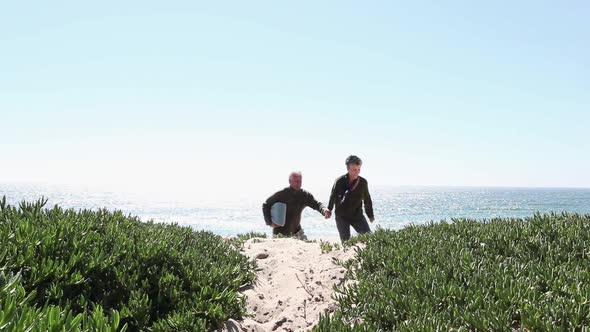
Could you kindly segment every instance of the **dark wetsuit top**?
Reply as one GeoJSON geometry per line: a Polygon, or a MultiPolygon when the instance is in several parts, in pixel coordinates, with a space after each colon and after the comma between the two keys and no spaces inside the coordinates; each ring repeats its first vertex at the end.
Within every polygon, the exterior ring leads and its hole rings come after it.
{"type": "Polygon", "coordinates": [[[357,180],[358,184],[354,187],[355,183],[349,185],[349,180],[348,173],[336,179],[330,197],[328,208],[331,211],[335,204],[335,215],[350,218],[358,218],[363,216],[362,211],[363,201],[366,214],[370,218],[374,217],[372,201],[369,193],[367,180],[359,176],[357,180]]]}
{"type": "Polygon", "coordinates": [[[285,203],[287,205],[286,214],[286,221],[284,226],[280,227],[275,227],[273,230],[274,235],[278,233],[289,236],[294,234],[301,230],[301,216],[303,209],[307,206],[323,214],[327,211],[324,205],[315,199],[312,194],[302,189],[300,190],[296,190],[290,187],[284,189],[277,192],[271,196],[263,203],[262,208],[265,221],[267,225],[272,225],[271,214],[271,208],[274,203],[279,202],[285,203]]]}

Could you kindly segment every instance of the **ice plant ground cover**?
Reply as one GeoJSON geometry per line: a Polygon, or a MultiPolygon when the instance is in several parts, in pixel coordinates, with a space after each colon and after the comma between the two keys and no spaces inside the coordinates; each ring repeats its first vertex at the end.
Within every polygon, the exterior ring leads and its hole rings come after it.
{"type": "Polygon", "coordinates": [[[167,330],[192,331],[217,329],[226,319],[244,316],[244,300],[238,296],[238,289],[254,280],[254,266],[237,251],[235,246],[209,232],[196,232],[187,227],[149,222],[145,223],[134,217],[125,215],[118,211],[65,210],[59,207],[45,208],[46,200],[12,206],[0,199],[0,329],[24,331],[30,329],[34,331],[79,331],[86,330],[115,331],[124,329],[128,331],[147,330],[162,331],[167,330]]]}
{"type": "Polygon", "coordinates": [[[357,280],[348,287],[338,289],[337,296],[340,308],[332,317],[324,316],[314,331],[464,330],[544,330],[575,330],[590,326],[590,215],[550,213],[523,219],[466,220],[460,219],[421,226],[410,226],[398,231],[379,230],[367,236],[358,237],[354,240],[365,242],[366,247],[358,252],[357,257],[346,265],[349,270],[348,278],[357,280]]]}

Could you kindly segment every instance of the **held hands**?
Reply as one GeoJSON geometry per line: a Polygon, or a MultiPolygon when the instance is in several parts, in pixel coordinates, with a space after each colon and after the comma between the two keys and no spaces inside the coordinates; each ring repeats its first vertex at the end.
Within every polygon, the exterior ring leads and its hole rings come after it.
{"type": "Polygon", "coordinates": [[[273,222],[270,226],[273,228],[282,227],[278,225],[274,223],[273,222]]]}
{"type": "Polygon", "coordinates": [[[333,213],[329,210],[326,210],[324,214],[325,219],[330,219],[330,218],[332,214],[333,213]]]}

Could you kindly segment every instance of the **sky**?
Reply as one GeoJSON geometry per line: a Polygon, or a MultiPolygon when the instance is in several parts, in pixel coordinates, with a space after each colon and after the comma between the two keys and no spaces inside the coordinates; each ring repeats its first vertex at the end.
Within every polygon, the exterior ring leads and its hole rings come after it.
{"type": "Polygon", "coordinates": [[[0,5],[0,182],[51,183],[166,192],[235,195],[259,191],[269,193],[286,185],[290,170],[302,170],[304,188],[329,188],[337,176],[345,173],[344,159],[354,153],[364,160],[361,174],[373,185],[590,187],[590,19],[590,2],[584,1],[365,1],[218,1],[56,1],[8,2],[0,5]]]}

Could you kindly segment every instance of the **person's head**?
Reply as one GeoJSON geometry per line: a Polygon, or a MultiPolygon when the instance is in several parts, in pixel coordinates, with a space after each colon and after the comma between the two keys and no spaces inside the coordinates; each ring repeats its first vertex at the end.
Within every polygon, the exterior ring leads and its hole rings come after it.
{"type": "Polygon", "coordinates": [[[359,176],[361,168],[362,162],[362,161],[359,157],[354,155],[350,155],[350,156],[346,158],[346,162],[345,163],[347,167],[348,175],[353,179],[357,178],[359,176]]]}
{"type": "Polygon", "coordinates": [[[294,171],[290,173],[289,177],[289,181],[290,187],[296,190],[300,190],[302,185],[302,173],[299,171],[294,171]]]}

